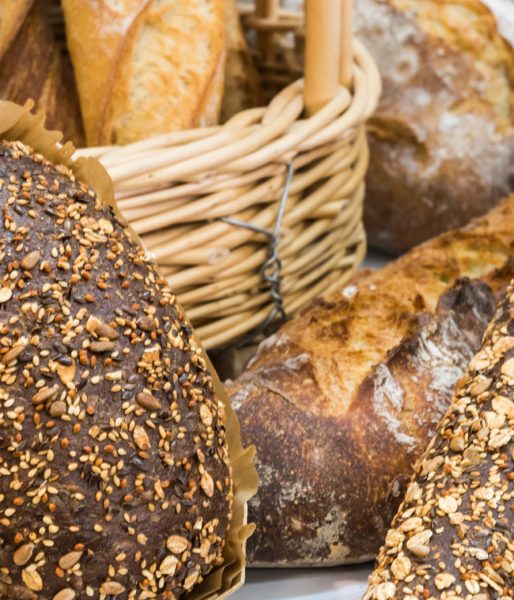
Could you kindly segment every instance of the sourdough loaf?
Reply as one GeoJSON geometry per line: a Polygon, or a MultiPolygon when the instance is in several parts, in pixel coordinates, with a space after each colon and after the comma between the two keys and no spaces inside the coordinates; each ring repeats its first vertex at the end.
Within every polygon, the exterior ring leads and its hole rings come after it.
{"type": "Polygon", "coordinates": [[[499,30],[502,36],[507,40],[508,40],[512,48],[514,48],[514,0],[482,0],[490,9],[493,14],[494,14],[497,21],[499,30]]]}
{"type": "MultiPolygon", "coordinates": [[[[6,50],[0,62],[0,99],[9,100],[22,104],[29,99],[34,99],[37,109],[46,112],[46,126],[50,129],[56,129],[63,132],[65,140],[71,140],[77,145],[84,145],[84,135],[78,98],[76,92],[73,71],[69,60],[62,52],[46,19],[42,2],[36,2],[14,35],[10,36],[6,30],[6,24],[2,25],[4,18],[4,6],[2,5],[0,19],[0,56],[3,43],[6,42],[6,50]]],[[[24,3],[20,2],[17,6],[19,13],[24,3]]]]}
{"type": "Polygon", "coordinates": [[[499,36],[495,18],[480,0],[359,0],[356,4],[356,32],[366,43],[377,63],[383,79],[383,93],[377,112],[370,122],[369,135],[371,158],[366,184],[365,219],[370,243],[387,251],[398,253],[447,229],[463,225],[472,217],[484,213],[514,189],[514,54],[511,46],[499,36]]]}
{"type": "Polygon", "coordinates": [[[478,347],[485,327],[493,314],[496,294],[504,289],[513,273],[514,237],[514,195],[483,218],[462,229],[447,233],[415,249],[379,271],[364,273],[338,293],[313,302],[262,344],[244,373],[227,387],[242,424],[243,438],[257,445],[257,465],[261,478],[261,489],[250,504],[250,517],[257,522],[257,532],[248,545],[250,562],[258,566],[327,565],[363,561],[375,556],[399,504],[414,463],[425,448],[448,404],[455,384],[478,347]]]}
{"type": "Polygon", "coordinates": [[[195,586],[222,561],[222,552],[231,520],[233,491],[222,404],[214,391],[213,381],[192,331],[171,291],[110,209],[63,167],[54,167],[19,143],[0,143],[0,481],[0,597],[7,600],[140,599],[176,599],[195,586]]]}
{"type": "Polygon", "coordinates": [[[122,144],[169,131],[214,124],[219,116],[223,86],[225,47],[224,32],[224,0],[101,0],[85,3],[81,0],[62,0],[68,47],[74,67],[88,144],[93,145],[118,143],[122,144]]]}
{"type": "Polygon", "coordinates": [[[417,467],[415,475],[379,555],[377,568],[370,578],[370,587],[363,600],[429,600],[459,598],[481,600],[514,598],[514,300],[514,286],[512,281],[492,323],[488,327],[482,346],[470,363],[465,377],[460,381],[450,407],[439,426],[427,452],[417,467]]]}

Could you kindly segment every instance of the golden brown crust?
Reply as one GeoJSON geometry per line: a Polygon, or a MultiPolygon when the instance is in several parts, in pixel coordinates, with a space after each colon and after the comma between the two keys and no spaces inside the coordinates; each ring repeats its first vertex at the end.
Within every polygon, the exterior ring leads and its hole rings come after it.
{"type": "Polygon", "coordinates": [[[101,0],[85,3],[80,0],[63,0],[68,45],[75,71],[87,137],[89,145],[126,143],[155,134],[217,122],[221,103],[224,56],[224,0],[168,0],[161,2],[150,0],[101,0]]]}
{"type": "Polygon", "coordinates": [[[208,82],[205,86],[200,102],[197,107],[197,109],[192,121],[193,127],[203,127],[215,125],[219,123],[221,111],[222,100],[224,92],[225,78],[225,69],[227,52],[223,46],[219,54],[217,64],[208,82]]]}
{"type": "Polygon", "coordinates": [[[371,243],[390,252],[398,253],[447,229],[463,225],[472,217],[487,211],[514,188],[514,55],[511,48],[498,34],[494,16],[477,0],[363,0],[356,4],[357,29],[377,61],[384,83],[383,95],[375,117],[371,120],[369,137],[371,153],[370,168],[368,172],[365,217],[371,243]]]}
{"type": "Polygon", "coordinates": [[[499,0],[482,0],[488,7],[495,16],[501,34],[510,44],[514,50],[514,13],[511,1],[499,0]]]}
{"type": "Polygon", "coordinates": [[[415,459],[421,454],[451,398],[452,388],[480,343],[482,333],[493,312],[495,295],[504,289],[513,274],[514,238],[514,195],[487,216],[462,229],[441,236],[412,251],[395,262],[346,286],[342,292],[317,301],[303,311],[262,344],[247,370],[228,388],[242,424],[243,438],[257,446],[257,464],[262,486],[250,506],[250,516],[259,526],[249,545],[250,562],[262,565],[327,564],[362,561],[372,557],[380,545],[398,504],[415,459]]]}
{"type": "Polygon", "coordinates": [[[465,377],[459,382],[450,407],[440,424],[427,452],[417,466],[415,475],[378,557],[377,567],[370,578],[370,586],[363,600],[435,600],[439,598],[470,598],[505,599],[514,597],[514,373],[514,282],[511,283],[487,332],[480,350],[471,360],[465,377]]]}
{"type": "Polygon", "coordinates": [[[107,102],[110,97],[124,41],[128,39],[135,20],[150,0],[128,0],[118,3],[105,0],[84,3],[73,0],[62,0],[65,21],[67,42],[74,70],[88,145],[98,145],[106,142],[102,133],[104,126],[107,102]],[[95,65],[95,69],[91,69],[91,65],[95,65]]]}
{"type": "Polygon", "coordinates": [[[84,136],[80,111],[71,64],[62,53],[46,20],[42,4],[36,2],[0,63],[0,98],[23,104],[30,98],[36,102],[36,108],[46,111],[45,125],[50,129],[56,129],[63,132],[65,140],[70,140],[79,146],[84,145],[84,136]]]}

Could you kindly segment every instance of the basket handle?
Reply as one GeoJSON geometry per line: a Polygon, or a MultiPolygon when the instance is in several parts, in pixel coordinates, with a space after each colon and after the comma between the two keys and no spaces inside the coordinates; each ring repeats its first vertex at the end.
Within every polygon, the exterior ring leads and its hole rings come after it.
{"type": "Polygon", "coordinates": [[[348,88],[351,84],[352,76],[353,54],[353,0],[341,0],[341,14],[340,37],[340,58],[339,56],[340,70],[339,83],[348,88]]]}
{"type": "Polygon", "coordinates": [[[304,100],[307,114],[312,115],[334,97],[340,84],[349,85],[351,81],[352,55],[352,16],[353,0],[306,0],[306,39],[304,100]]]}

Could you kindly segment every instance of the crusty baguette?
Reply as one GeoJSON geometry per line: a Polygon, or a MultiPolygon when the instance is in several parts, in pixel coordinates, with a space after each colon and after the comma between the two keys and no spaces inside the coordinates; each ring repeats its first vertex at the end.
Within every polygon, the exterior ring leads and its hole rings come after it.
{"type": "Polygon", "coordinates": [[[370,579],[370,587],[363,600],[429,600],[457,598],[485,600],[514,598],[514,285],[512,281],[494,319],[488,328],[480,350],[470,362],[466,375],[459,383],[451,404],[416,472],[379,555],[377,567],[370,579]]]}
{"type": "Polygon", "coordinates": [[[425,448],[449,402],[454,385],[478,347],[483,332],[494,311],[495,295],[504,289],[514,271],[514,195],[483,218],[462,229],[447,233],[421,246],[377,272],[365,274],[339,292],[314,302],[280,329],[277,334],[264,341],[245,372],[228,388],[241,421],[244,440],[257,444],[257,464],[261,479],[260,491],[250,505],[250,518],[258,523],[256,534],[248,545],[251,564],[277,566],[335,564],[363,561],[375,556],[396,511],[414,462],[425,448]]]}
{"type": "Polygon", "coordinates": [[[16,35],[21,27],[24,20],[34,1],[35,0],[0,0],[0,61],[10,46],[16,35]]]}
{"type": "Polygon", "coordinates": [[[225,85],[221,113],[221,121],[224,122],[239,112],[259,105],[261,100],[259,76],[246,41],[241,24],[236,0],[226,0],[225,13],[226,39],[227,52],[225,74],[225,85]]]}
{"type": "Polygon", "coordinates": [[[224,55],[224,0],[121,0],[115,3],[105,0],[85,3],[81,0],[63,0],[68,45],[75,71],[88,143],[92,145],[129,142],[162,132],[193,127],[203,124],[212,124],[217,118],[220,110],[224,55]]]}
{"type": "Polygon", "coordinates": [[[84,145],[84,137],[79,104],[71,65],[61,50],[45,17],[44,5],[37,1],[28,14],[23,24],[0,63],[0,99],[9,100],[22,104],[30,98],[36,102],[36,108],[46,112],[46,128],[61,130],[64,134],[64,139],[73,141],[76,146],[84,145]]]}

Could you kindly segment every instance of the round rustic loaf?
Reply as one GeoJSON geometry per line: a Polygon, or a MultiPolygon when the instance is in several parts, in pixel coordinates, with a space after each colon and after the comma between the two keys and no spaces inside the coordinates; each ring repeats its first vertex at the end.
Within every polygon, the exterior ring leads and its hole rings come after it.
{"type": "Polygon", "coordinates": [[[257,524],[256,534],[249,540],[248,561],[256,566],[324,566],[372,560],[380,547],[401,500],[415,463],[425,450],[452,397],[454,386],[478,348],[486,326],[493,316],[498,294],[503,292],[514,274],[514,195],[471,225],[442,235],[414,249],[376,272],[363,272],[341,290],[312,302],[261,344],[246,369],[235,381],[227,383],[233,406],[239,415],[244,440],[257,446],[256,466],[262,481],[258,492],[249,504],[249,518],[257,524]]]}
{"type": "Polygon", "coordinates": [[[383,80],[383,95],[378,109],[369,126],[370,159],[365,206],[365,219],[370,244],[393,253],[399,253],[445,230],[465,224],[472,217],[487,211],[514,188],[514,55],[510,46],[498,33],[495,19],[486,6],[477,0],[360,0],[356,4],[356,31],[366,42],[379,67],[383,80]]]}
{"type": "Polygon", "coordinates": [[[210,373],[190,327],[174,297],[110,208],[105,207],[85,184],[78,182],[65,167],[55,167],[19,143],[0,143],[0,477],[0,598],[8,600],[151,599],[174,600],[199,583],[215,566],[222,563],[222,552],[231,520],[233,493],[222,402],[216,397],[210,373]]]}

